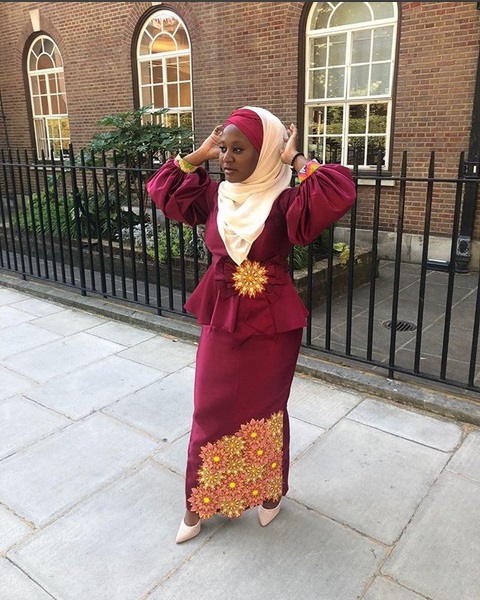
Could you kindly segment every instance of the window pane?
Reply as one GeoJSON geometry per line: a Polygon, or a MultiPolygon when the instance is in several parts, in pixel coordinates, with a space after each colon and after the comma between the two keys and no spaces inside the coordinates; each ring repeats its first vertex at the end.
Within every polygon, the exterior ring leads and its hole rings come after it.
{"type": "Polygon", "coordinates": [[[192,105],[191,98],[191,87],[189,83],[183,83],[179,85],[180,89],[180,106],[184,107],[188,107],[192,105]]]}
{"type": "Polygon", "coordinates": [[[332,68],[328,70],[328,98],[339,98],[344,96],[345,69],[343,68],[332,68]]]}
{"type": "Polygon", "coordinates": [[[181,57],[178,59],[179,73],[179,77],[180,81],[189,81],[190,79],[190,61],[189,57],[181,57]]]}
{"type": "Polygon", "coordinates": [[[362,134],[366,133],[367,129],[367,105],[350,105],[349,110],[349,118],[348,129],[350,134],[362,133],[362,134]]]}
{"type": "Polygon", "coordinates": [[[321,37],[323,38],[319,38],[311,40],[310,65],[310,67],[314,67],[325,66],[327,61],[327,38],[321,37]]]}
{"type": "Polygon", "coordinates": [[[155,108],[162,108],[166,106],[164,99],[164,97],[163,86],[154,86],[153,89],[153,103],[155,108]]]}
{"type": "Polygon", "coordinates": [[[335,137],[327,137],[325,141],[325,156],[324,160],[326,164],[337,164],[341,163],[342,155],[342,136],[335,137]]]}
{"type": "Polygon", "coordinates": [[[374,104],[370,105],[369,121],[369,125],[368,129],[369,133],[386,133],[387,129],[387,103],[383,104],[374,104]]]}
{"type": "Polygon", "coordinates": [[[329,58],[329,66],[345,65],[346,61],[346,35],[342,35],[330,37],[329,58]]]}
{"type": "Polygon", "coordinates": [[[168,107],[178,107],[179,105],[178,91],[177,84],[170,84],[172,85],[168,85],[168,92],[167,90],[168,98],[168,107]]]}
{"type": "Polygon", "coordinates": [[[178,114],[176,113],[167,113],[165,116],[165,125],[168,127],[174,127],[178,126],[178,114]]]}
{"type": "Polygon", "coordinates": [[[59,113],[62,114],[66,114],[67,112],[67,106],[66,99],[65,95],[59,95],[58,97],[59,109],[59,113]]]}
{"type": "Polygon", "coordinates": [[[178,65],[177,60],[179,60],[175,57],[176,58],[170,58],[166,59],[167,82],[177,82],[178,80],[178,65]]]}
{"type": "Polygon", "coordinates": [[[374,13],[375,19],[394,18],[394,3],[390,2],[371,2],[370,5],[372,6],[374,13]]]}
{"type": "Polygon", "coordinates": [[[34,108],[33,106],[35,116],[38,116],[42,114],[41,109],[40,97],[35,97],[33,98],[34,108]]]}
{"type": "Polygon", "coordinates": [[[31,84],[32,94],[34,95],[38,95],[40,92],[38,78],[37,76],[32,76],[30,82],[31,80],[31,84]]]}
{"type": "Polygon", "coordinates": [[[352,33],[352,63],[366,63],[370,62],[371,35],[371,31],[360,31],[352,33]]]}
{"type": "Polygon", "coordinates": [[[43,54],[39,57],[37,64],[37,70],[51,69],[55,67],[55,63],[54,65],[52,58],[49,55],[43,54]]]}
{"type": "Polygon", "coordinates": [[[141,90],[141,102],[142,106],[148,106],[153,103],[154,103],[154,101],[151,94],[151,88],[149,87],[142,87],[141,90]]]}
{"type": "Polygon", "coordinates": [[[339,3],[337,2],[331,3],[323,2],[319,2],[316,7],[315,12],[312,19],[312,29],[322,29],[327,28],[328,24],[328,20],[331,14],[332,10],[331,4],[336,5],[339,3]]]}
{"type": "Polygon", "coordinates": [[[50,93],[57,93],[58,89],[57,88],[57,83],[56,74],[54,73],[48,75],[48,79],[49,83],[50,93]]]}
{"type": "Polygon", "coordinates": [[[58,120],[48,119],[47,122],[48,135],[50,139],[53,138],[58,138],[60,134],[59,125],[58,120]]]}
{"type": "Polygon", "coordinates": [[[366,165],[373,166],[377,164],[378,157],[378,153],[381,152],[383,156],[385,152],[385,136],[377,136],[373,137],[369,137],[368,141],[367,150],[367,156],[366,165]]]}
{"type": "Polygon", "coordinates": [[[374,31],[373,40],[373,52],[372,57],[374,61],[391,60],[393,41],[393,27],[384,27],[386,28],[381,28],[374,31]]]}
{"type": "Polygon", "coordinates": [[[42,94],[46,94],[47,92],[46,76],[44,75],[40,75],[39,77],[38,75],[38,81],[41,95],[42,94]]]}
{"type": "Polygon", "coordinates": [[[309,98],[314,99],[320,99],[325,97],[325,82],[326,72],[323,68],[322,70],[313,71],[310,76],[311,81],[309,98]]]}
{"type": "Polygon", "coordinates": [[[327,115],[326,130],[328,135],[339,134],[343,133],[343,106],[327,106],[327,115]]]}
{"type": "Polygon", "coordinates": [[[151,73],[152,83],[156,84],[163,83],[163,68],[162,61],[151,61],[151,73]]]}
{"type": "Polygon", "coordinates": [[[148,62],[141,62],[140,64],[139,62],[140,76],[141,84],[145,85],[146,84],[150,84],[151,82],[151,72],[150,63],[148,62]]]}
{"type": "Polygon", "coordinates": [[[151,53],[173,52],[177,50],[176,45],[174,39],[170,36],[166,34],[159,34],[154,40],[151,49],[151,53]]]}
{"type": "Polygon", "coordinates": [[[43,38],[43,51],[47,54],[52,55],[55,47],[53,42],[51,39],[43,38]]]}
{"type": "Polygon", "coordinates": [[[383,64],[372,65],[372,71],[370,89],[370,95],[390,95],[390,63],[385,63],[383,64]]]}
{"type": "Polygon", "coordinates": [[[355,164],[355,157],[358,164],[363,166],[365,163],[365,150],[366,136],[357,136],[353,137],[348,137],[348,164],[355,164]]]}
{"type": "Polygon", "coordinates": [[[178,30],[175,36],[175,37],[177,44],[179,50],[188,50],[190,47],[188,37],[186,32],[182,25],[178,30]]]}
{"type": "Polygon", "coordinates": [[[367,64],[362,66],[352,66],[351,71],[350,93],[350,97],[357,96],[363,96],[367,95],[368,89],[368,80],[369,68],[367,64]]]}
{"type": "Polygon", "coordinates": [[[41,112],[40,114],[46,115],[50,114],[48,99],[48,97],[46,96],[41,96],[41,112]]]}
{"type": "Polygon", "coordinates": [[[325,116],[324,109],[322,108],[320,109],[311,109],[310,114],[308,128],[308,133],[311,134],[320,135],[324,133],[325,129],[324,120],[325,122],[325,116]]]}
{"type": "Polygon", "coordinates": [[[340,26],[371,21],[372,17],[369,9],[364,3],[348,2],[344,2],[335,10],[330,23],[330,27],[340,26]]]}
{"type": "Polygon", "coordinates": [[[188,112],[180,114],[180,125],[191,130],[193,130],[192,112],[188,112]]]}
{"type": "Polygon", "coordinates": [[[51,114],[54,115],[59,114],[58,96],[56,95],[52,95],[50,99],[51,101],[51,114]]]}

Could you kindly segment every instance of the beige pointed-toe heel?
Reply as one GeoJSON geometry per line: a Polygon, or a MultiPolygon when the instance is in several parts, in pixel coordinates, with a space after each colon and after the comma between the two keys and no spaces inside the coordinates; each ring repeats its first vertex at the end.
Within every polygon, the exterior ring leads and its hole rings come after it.
{"type": "Polygon", "coordinates": [[[177,544],[187,541],[195,537],[200,533],[201,529],[201,519],[195,525],[191,526],[186,525],[184,520],[182,520],[181,524],[177,533],[176,540],[177,544]]]}
{"type": "Polygon", "coordinates": [[[280,511],[281,500],[276,507],[270,509],[266,508],[261,505],[258,506],[258,518],[260,523],[262,527],[266,526],[277,517],[280,511]]]}

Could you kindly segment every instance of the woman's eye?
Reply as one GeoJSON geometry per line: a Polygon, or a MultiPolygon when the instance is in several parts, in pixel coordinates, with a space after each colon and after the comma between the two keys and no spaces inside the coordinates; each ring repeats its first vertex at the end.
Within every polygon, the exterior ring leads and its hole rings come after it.
{"type": "Polygon", "coordinates": [[[220,152],[224,153],[226,152],[226,148],[224,146],[220,146],[220,148],[219,146],[220,152]]]}
{"type": "Polygon", "coordinates": [[[234,152],[237,153],[238,153],[242,152],[242,148],[234,148],[234,152]]]}

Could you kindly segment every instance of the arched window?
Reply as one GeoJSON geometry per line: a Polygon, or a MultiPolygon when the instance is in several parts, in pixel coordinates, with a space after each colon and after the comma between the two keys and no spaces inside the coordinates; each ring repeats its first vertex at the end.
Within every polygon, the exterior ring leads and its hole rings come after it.
{"type": "Polygon", "coordinates": [[[36,140],[36,147],[39,154],[43,151],[48,159],[53,154],[54,158],[58,158],[62,152],[67,154],[70,140],[69,123],[62,57],[57,46],[53,40],[47,36],[41,35],[32,42],[27,55],[27,67],[35,136],[36,140]]]}
{"type": "Polygon", "coordinates": [[[167,108],[170,110],[162,116],[163,123],[168,126],[184,126],[192,129],[193,119],[190,41],[186,27],[176,14],[167,10],[160,10],[151,16],[140,31],[137,46],[138,79],[140,102],[142,107],[152,105],[153,109],[167,108]]]}
{"type": "Polygon", "coordinates": [[[353,164],[355,148],[360,168],[366,168],[376,166],[378,151],[384,152],[384,164],[388,165],[390,137],[397,28],[397,2],[318,2],[313,4],[308,16],[306,33],[305,142],[310,157],[315,157],[323,163],[353,164]]]}

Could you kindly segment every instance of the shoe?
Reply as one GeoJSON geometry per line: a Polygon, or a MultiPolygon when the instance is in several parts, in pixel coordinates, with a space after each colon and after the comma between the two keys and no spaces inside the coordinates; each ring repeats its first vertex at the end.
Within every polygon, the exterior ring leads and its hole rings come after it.
{"type": "Polygon", "coordinates": [[[195,537],[200,533],[201,529],[201,519],[195,525],[191,526],[186,525],[184,520],[182,520],[181,524],[177,533],[176,540],[177,544],[187,541],[195,537]]]}
{"type": "Polygon", "coordinates": [[[274,520],[280,511],[281,500],[276,507],[269,509],[266,508],[261,505],[258,506],[258,516],[261,526],[267,526],[270,522],[274,520]]]}

